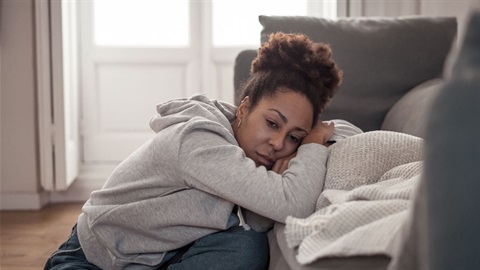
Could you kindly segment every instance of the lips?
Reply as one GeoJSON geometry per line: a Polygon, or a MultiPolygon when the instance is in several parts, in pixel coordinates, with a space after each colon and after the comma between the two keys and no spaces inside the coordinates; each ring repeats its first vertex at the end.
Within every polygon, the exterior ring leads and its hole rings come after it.
{"type": "Polygon", "coordinates": [[[267,155],[259,154],[261,153],[255,153],[257,154],[259,163],[260,163],[266,167],[268,167],[272,166],[275,161],[274,159],[267,155]]]}

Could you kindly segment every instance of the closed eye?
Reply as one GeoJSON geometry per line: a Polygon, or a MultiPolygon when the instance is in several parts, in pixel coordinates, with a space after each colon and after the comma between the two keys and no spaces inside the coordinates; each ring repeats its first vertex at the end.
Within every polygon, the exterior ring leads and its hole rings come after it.
{"type": "Polygon", "coordinates": [[[267,126],[268,126],[274,129],[278,129],[279,127],[275,122],[270,120],[266,120],[267,126]]]}
{"type": "Polygon", "coordinates": [[[291,135],[289,137],[290,141],[291,141],[296,144],[299,144],[300,143],[302,139],[298,137],[291,135]]]}

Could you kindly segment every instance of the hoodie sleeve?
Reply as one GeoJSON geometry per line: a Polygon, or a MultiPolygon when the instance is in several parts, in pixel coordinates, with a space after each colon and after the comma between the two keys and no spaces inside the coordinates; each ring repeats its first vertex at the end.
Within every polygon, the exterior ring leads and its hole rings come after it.
{"type": "Polygon", "coordinates": [[[237,145],[232,136],[228,137],[219,130],[208,129],[204,127],[192,130],[183,136],[179,154],[180,167],[183,174],[183,178],[187,185],[204,191],[220,197],[273,220],[284,223],[288,215],[300,218],[305,218],[314,212],[316,202],[323,186],[326,170],[326,163],[328,151],[325,146],[317,144],[307,144],[299,147],[296,157],[290,161],[288,169],[281,175],[271,171],[267,171],[264,166],[256,167],[254,161],[246,157],[243,150],[237,145]]]}

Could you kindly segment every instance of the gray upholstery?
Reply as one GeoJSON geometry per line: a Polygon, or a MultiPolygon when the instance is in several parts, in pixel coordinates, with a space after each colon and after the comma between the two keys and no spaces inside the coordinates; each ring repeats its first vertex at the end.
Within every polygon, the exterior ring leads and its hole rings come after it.
{"type": "Polygon", "coordinates": [[[399,249],[397,259],[392,263],[391,270],[414,269],[433,269],[438,270],[461,269],[467,270],[480,269],[480,217],[479,213],[480,201],[480,120],[480,10],[473,14],[450,78],[442,89],[433,104],[428,122],[425,143],[426,152],[424,177],[418,194],[410,224],[405,227],[405,237],[399,249]]]}
{"type": "MultiPolygon", "coordinates": [[[[320,18],[293,16],[260,16],[259,20],[263,27],[261,34],[261,42],[267,41],[268,34],[278,31],[304,33],[314,41],[327,43],[332,46],[334,58],[344,73],[344,80],[340,90],[334,98],[332,104],[323,114],[322,119],[344,119],[351,122],[365,131],[380,129],[384,118],[388,111],[403,95],[416,86],[431,79],[441,76],[443,64],[456,34],[457,26],[455,18],[410,17],[400,18],[340,19],[335,21],[320,18]]],[[[244,53],[243,58],[237,58],[236,75],[240,75],[239,70],[244,69],[243,74],[248,74],[245,70],[249,70],[254,53],[244,53]],[[241,60],[245,65],[241,68],[241,60]]],[[[235,87],[244,79],[237,76],[235,80],[235,87]]]]}
{"type": "Polygon", "coordinates": [[[426,139],[427,148],[425,170],[426,189],[429,229],[428,241],[429,247],[429,264],[432,269],[442,270],[451,269],[480,269],[480,216],[479,212],[480,202],[480,119],[480,13],[476,13],[472,18],[460,54],[452,72],[452,76],[433,106],[426,139]]]}
{"type": "Polygon", "coordinates": [[[444,83],[444,79],[436,78],[438,79],[433,79],[421,84],[408,92],[394,104],[388,112],[382,124],[381,129],[405,133],[419,137],[424,138],[426,133],[426,122],[433,102],[439,93],[444,83]]]}
{"type": "Polygon", "coordinates": [[[241,52],[237,56],[235,60],[234,69],[234,101],[237,106],[240,104],[241,93],[239,92],[241,83],[243,83],[248,77],[250,73],[250,67],[252,62],[257,55],[257,50],[246,50],[241,52]]]}

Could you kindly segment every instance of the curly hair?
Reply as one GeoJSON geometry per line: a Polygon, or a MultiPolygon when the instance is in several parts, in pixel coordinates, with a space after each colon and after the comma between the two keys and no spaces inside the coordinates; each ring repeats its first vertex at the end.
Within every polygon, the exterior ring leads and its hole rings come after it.
{"type": "Polygon", "coordinates": [[[270,34],[268,41],[262,44],[258,51],[257,56],[252,63],[249,77],[242,86],[243,93],[242,99],[249,95],[251,103],[250,109],[253,109],[263,97],[271,97],[280,91],[293,91],[304,95],[312,104],[314,111],[314,120],[313,124],[315,124],[319,115],[325,108],[336,92],[342,80],[342,72],[332,58],[332,51],[329,45],[322,43],[314,43],[305,34],[287,34],[280,32],[270,34]]]}

